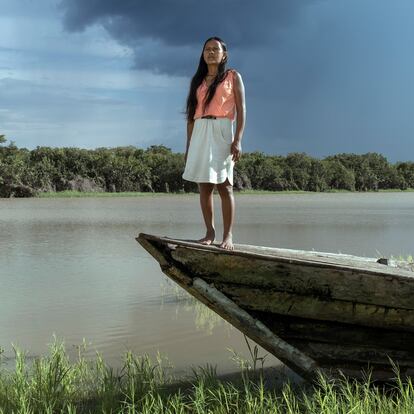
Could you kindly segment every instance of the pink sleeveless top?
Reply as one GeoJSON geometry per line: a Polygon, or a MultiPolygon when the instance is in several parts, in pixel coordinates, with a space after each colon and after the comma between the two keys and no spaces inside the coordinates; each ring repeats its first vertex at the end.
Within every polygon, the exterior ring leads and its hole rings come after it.
{"type": "Polygon", "coordinates": [[[219,117],[226,117],[234,121],[236,110],[234,92],[233,86],[234,82],[235,71],[230,68],[224,80],[218,85],[214,96],[210,103],[206,107],[203,114],[203,102],[206,96],[208,89],[208,87],[204,80],[197,90],[197,101],[198,101],[194,117],[194,119],[207,115],[211,115],[219,117]]]}

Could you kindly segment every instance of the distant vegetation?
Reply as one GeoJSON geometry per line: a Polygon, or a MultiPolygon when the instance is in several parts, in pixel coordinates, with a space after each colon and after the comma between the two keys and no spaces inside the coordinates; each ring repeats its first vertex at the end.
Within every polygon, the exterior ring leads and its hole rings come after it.
{"type": "MultiPolygon", "coordinates": [[[[184,154],[174,153],[164,146],[151,146],[145,150],[131,146],[125,147],[88,149],[39,147],[33,150],[18,147],[12,142],[7,144],[4,135],[0,135],[0,197],[29,197],[44,192],[76,191],[95,192],[192,192],[197,191],[197,184],[182,180],[181,176],[184,168],[184,154]]],[[[303,153],[292,153],[285,156],[269,155],[259,152],[245,153],[235,169],[234,188],[240,190],[267,190],[274,191],[293,190],[316,191],[344,190],[355,191],[371,191],[414,188],[414,162],[389,163],[383,155],[377,153],[357,154],[339,154],[320,159],[313,158],[303,153]]]]}

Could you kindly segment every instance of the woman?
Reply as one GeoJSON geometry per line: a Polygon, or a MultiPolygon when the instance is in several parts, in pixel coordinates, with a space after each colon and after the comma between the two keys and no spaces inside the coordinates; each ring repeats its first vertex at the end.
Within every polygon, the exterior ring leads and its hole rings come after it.
{"type": "Polygon", "coordinates": [[[221,198],[223,219],[223,239],[220,247],[226,249],[233,250],[232,230],[234,218],[233,173],[234,164],[241,158],[241,141],[244,129],[246,113],[244,87],[242,79],[239,73],[233,69],[226,70],[227,57],[227,47],[223,40],[217,37],[211,37],[205,42],[197,70],[192,79],[187,100],[187,143],[185,157],[186,164],[183,176],[185,180],[197,182],[199,186],[201,208],[206,227],[206,236],[198,241],[209,246],[215,241],[215,233],[213,201],[213,192],[215,185],[221,198]],[[236,118],[237,127],[233,135],[233,123],[236,118]]]}

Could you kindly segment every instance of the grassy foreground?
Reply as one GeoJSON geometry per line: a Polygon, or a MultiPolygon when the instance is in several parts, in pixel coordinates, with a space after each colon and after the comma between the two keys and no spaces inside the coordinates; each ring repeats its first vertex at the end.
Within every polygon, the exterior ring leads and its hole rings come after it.
{"type": "Polygon", "coordinates": [[[193,413],[223,413],[272,413],[276,414],[311,413],[319,414],[360,413],[414,413],[414,389],[411,380],[404,382],[398,376],[394,386],[386,391],[370,383],[368,378],[365,383],[343,380],[332,382],[320,376],[318,385],[297,388],[288,383],[277,389],[268,387],[262,376],[248,364],[240,364],[240,381],[224,381],[218,377],[214,368],[210,366],[194,369],[188,382],[176,383],[162,357],[153,362],[148,356],[135,356],[129,351],[124,356],[122,369],[115,371],[104,363],[99,353],[94,361],[84,359],[80,346],[76,361],[70,362],[63,344],[55,340],[50,346],[49,354],[35,359],[30,365],[26,360],[24,352],[15,348],[16,364],[14,371],[0,367],[0,413],[18,413],[152,413],[178,414],[193,413]]]}

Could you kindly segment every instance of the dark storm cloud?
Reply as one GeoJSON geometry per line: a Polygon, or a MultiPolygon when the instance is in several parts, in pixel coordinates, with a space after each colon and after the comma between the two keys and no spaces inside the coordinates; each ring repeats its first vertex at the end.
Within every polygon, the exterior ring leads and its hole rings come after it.
{"type": "Polygon", "coordinates": [[[281,0],[277,1],[213,0],[206,2],[187,0],[174,1],[168,0],[151,1],[135,0],[127,0],[116,2],[112,0],[62,0],[60,7],[63,13],[64,27],[69,31],[81,31],[92,24],[100,24],[118,41],[132,48],[135,52],[135,63],[137,68],[152,70],[156,72],[178,75],[188,75],[193,69],[195,61],[195,51],[198,60],[200,49],[205,39],[213,35],[221,36],[229,45],[231,49],[243,48],[247,50],[271,44],[279,31],[288,26],[300,15],[302,9],[312,2],[308,0],[304,1],[281,0]]]}
{"type": "MultiPolygon", "coordinates": [[[[410,0],[402,0],[392,3],[386,0],[308,1],[281,0],[275,1],[214,0],[207,2],[184,0],[135,1],[93,0],[63,0],[60,4],[64,25],[67,31],[81,31],[91,25],[101,25],[121,44],[129,46],[134,52],[134,67],[158,73],[190,77],[197,67],[202,45],[206,38],[215,35],[222,37],[229,45],[229,66],[234,67],[242,74],[246,88],[247,107],[246,150],[259,150],[272,153],[305,152],[318,157],[340,152],[381,152],[393,161],[412,158],[414,126],[412,112],[412,92],[414,88],[414,55],[411,50],[414,31],[412,20],[414,5],[410,0]]],[[[184,102],[186,90],[181,98],[184,102]]]]}

